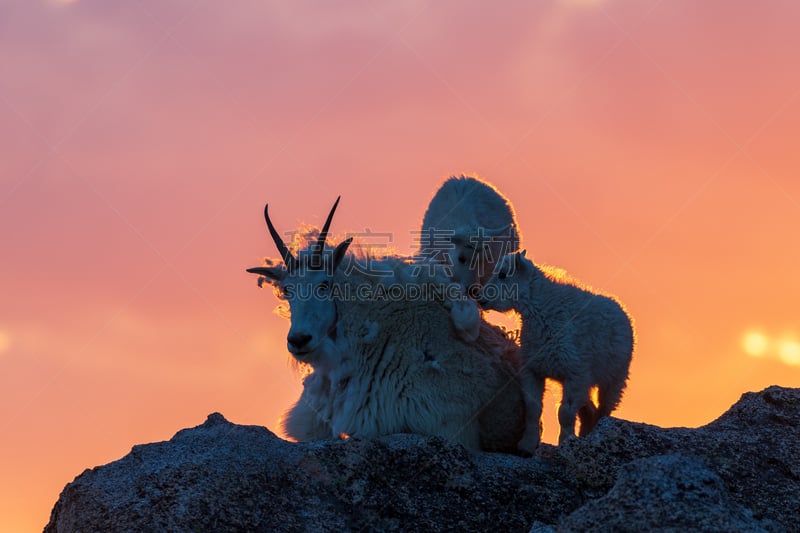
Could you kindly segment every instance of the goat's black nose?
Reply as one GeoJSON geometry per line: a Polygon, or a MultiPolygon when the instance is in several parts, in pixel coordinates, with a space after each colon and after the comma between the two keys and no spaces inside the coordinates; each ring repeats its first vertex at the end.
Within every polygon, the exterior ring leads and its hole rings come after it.
{"type": "Polygon", "coordinates": [[[287,339],[288,343],[295,349],[301,349],[311,340],[312,336],[310,335],[299,333],[288,335],[287,339]]]}

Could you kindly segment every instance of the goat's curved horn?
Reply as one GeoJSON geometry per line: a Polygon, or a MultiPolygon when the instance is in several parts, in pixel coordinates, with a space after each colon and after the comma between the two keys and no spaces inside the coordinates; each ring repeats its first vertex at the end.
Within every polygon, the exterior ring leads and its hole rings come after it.
{"type": "Polygon", "coordinates": [[[320,233],[314,250],[314,255],[319,256],[322,254],[327,236],[333,216],[340,200],[341,196],[338,196],[326,220],[320,233]]]}
{"type": "Polygon", "coordinates": [[[268,212],[268,204],[266,204],[264,210],[264,216],[270,233],[287,268],[290,269],[295,265],[296,261],[278,233],[271,221],[268,212]]]}

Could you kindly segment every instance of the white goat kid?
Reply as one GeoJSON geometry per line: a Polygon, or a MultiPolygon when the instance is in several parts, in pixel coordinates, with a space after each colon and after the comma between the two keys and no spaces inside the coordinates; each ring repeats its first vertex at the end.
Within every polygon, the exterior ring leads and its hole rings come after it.
{"type": "Polygon", "coordinates": [[[445,180],[433,197],[424,215],[421,231],[420,256],[424,259],[441,262],[451,269],[453,281],[461,284],[465,291],[474,297],[481,285],[488,280],[502,255],[516,251],[519,247],[519,238],[514,211],[509,201],[492,186],[475,178],[462,175],[445,180]]]}
{"type": "Polygon", "coordinates": [[[514,212],[509,201],[490,185],[475,178],[463,176],[448,178],[438,189],[431,200],[423,218],[420,243],[419,262],[426,263],[437,262],[443,265],[454,282],[460,284],[465,294],[471,296],[452,300],[451,314],[460,337],[472,342],[480,333],[481,315],[474,300],[481,285],[490,277],[496,263],[502,255],[516,251],[519,246],[519,237],[514,212]]]}
{"type": "MultiPolygon", "coordinates": [[[[387,298],[371,298],[381,289],[399,281],[408,283],[409,264],[401,258],[388,258],[370,265],[387,275],[382,276],[341,268],[354,257],[345,253],[351,240],[344,241],[331,250],[325,248],[325,240],[337,200],[315,244],[293,257],[273,226],[265,209],[267,225],[285,264],[247,269],[276,285],[290,305],[291,323],[287,345],[293,357],[312,368],[304,380],[302,396],[283,418],[283,429],[288,436],[300,441],[336,438],[343,436],[370,437],[401,432],[440,436],[472,450],[514,451],[524,428],[524,401],[516,374],[516,345],[485,324],[478,341],[468,344],[460,340],[451,327],[450,315],[443,301],[426,298],[410,299],[402,291],[387,298]]],[[[426,276],[424,285],[429,285],[432,278],[426,276]]]]}
{"type": "Polygon", "coordinates": [[[504,256],[493,276],[484,286],[479,297],[479,303],[485,308],[503,312],[514,309],[521,315],[521,379],[526,405],[526,431],[519,446],[521,450],[533,453],[541,438],[541,417],[545,378],[557,380],[563,384],[563,398],[558,414],[560,426],[559,443],[574,435],[576,412],[581,419],[581,437],[591,431],[598,419],[614,410],[619,402],[628,377],[634,342],[634,334],[630,319],[620,304],[612,298],[592,292],[567,277],[563,271],[536,266],[523,252],[504,256]],[[599,405],[595,408],[590,398],[590,389],[597,385],[599,405]]]}

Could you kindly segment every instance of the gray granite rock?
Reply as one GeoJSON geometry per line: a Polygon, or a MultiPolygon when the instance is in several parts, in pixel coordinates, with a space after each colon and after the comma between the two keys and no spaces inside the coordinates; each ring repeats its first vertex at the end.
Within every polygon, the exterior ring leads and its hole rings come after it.
{"type": "Polygon", "coordinates": [[[602,530],[638,532],[655,530],[680,532],[691,531],[716,532],[766,532],[764,525],[753,518],[751,511],[733,502],[721,478],[708,467],[702,459],[678,454],[670,454],[635,460],[621,467],[615,484],[607,494],[588,503],[561,521],[555,531],[598,531],[602,530]]]}
{"type": "Polygon", "coordinates": [[[378,439],[294,444],[282,440],[263,427],[234,425],[218,414],[211,414],[203,425],[180,431],[170,441],[137,446],[121,460],[86,471],[65,487],[53,509],[46,532],[173,531],[520,531],[734,531],[795,531],[800,504],[800,389],[772,387],[758,393],[746,393],[730,410],[709,425],[697,429],[656,427],[606,417],[586,438],[572,439],[559,448],[544,445],[529,459],[503,454],[473,454],[440,439],[411,435],[392,435],[378,439]]]}

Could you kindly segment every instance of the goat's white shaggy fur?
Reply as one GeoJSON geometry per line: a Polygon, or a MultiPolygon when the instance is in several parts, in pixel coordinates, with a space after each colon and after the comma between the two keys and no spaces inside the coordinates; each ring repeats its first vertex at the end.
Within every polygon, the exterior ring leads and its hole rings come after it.
{"type": "MultiPolygon", "coordinates": [[[[408,299],[400,296],[408,287],[407,264],[396,259],[383,261],[391,267],[391,277],[384,278],[337,271],[329,282],[333,295],[328,302],[317,302],[317,306],[332,306],[332,324],[308,323],[296,310],[296,301],[290,298],[292,330],[297,322],[304,322],[312,328],[302,333],[317,339],[307,352],[293,354],[300,361],[309,365],[312,371],[305,377],[301,397],[283,418],[283,429],[287,435],[300,441],[336,438],[343,436],[368,437],[405,432],[440,436],[473,450],[514,451],[524,428],[524,400],[517,376],[517,345],[500,331],[487,323],[481,324],[481,333],[475,341],[466,343],[455,333],[445,301],[430,299],[408,299]],[[404,287],[391,295],[390,287],[404,287]],[[354,299],[350,297],[359,294],[368,298],[354,299]]],[[[286,276],[280,282],[284,287],[302,282],[302,276],[286,276]]]]}
{"type": "Polygon", "coordinates": [[[524,428],[524,400],[518,378],[517,345],[500,330],[482,321],[476,341],[464,342],[451,322],[451,304],[445,296],[422,296],[415,290],[435,287],[446,292],[450,280],[439,273],[418,267],[401,258],[372,259],[369,272],[347,268],[348,262],[359,260],[346,252],[349,239],[332,249],[323,247],[328,222],[319,241],[294,257],[272,232],[285,263],[248,269],[275,285],[290,307],[291,325],[286,345],[296,360],[310,368],[300,398],[283,419],[283,431],[290,437],[300,441],[343,437],[372,437],[401,432],[440,436],[472,450],[514,451],[524,428]]]}
{"type": "Polygon", "coordinates": [[[580,415],[582,436],[588,433],[600,417],[607,415],[618,405],[628,377],[634,342],[634,334],[630,319],[620,304],[610,297],[595,293],[566,277],[563,271],[537,266],[525,256],[525,251],[504,256],[492,277],[484,286],[478,299],[483,308],[501,311],[516,310],[521,316],[521,380],[526,400],[526,429],[519,448],[530,453],[539,445],[541,429],[540,422],[545,378],[555,379],[563,384],[563,398],[558,414],[560,426],[559,443],[574,435],[576,414],[580,415]],[[599,405],[595,407],[590,398],[590,389],[597,385],[599,405]]]}

